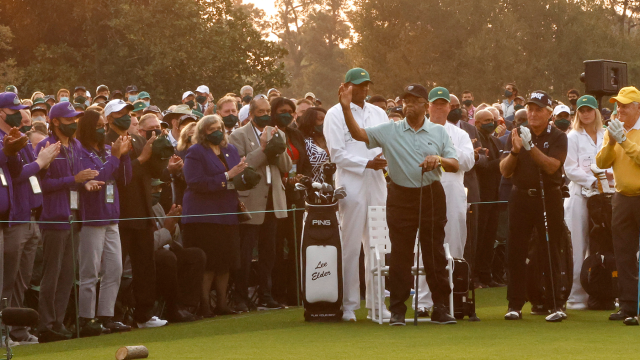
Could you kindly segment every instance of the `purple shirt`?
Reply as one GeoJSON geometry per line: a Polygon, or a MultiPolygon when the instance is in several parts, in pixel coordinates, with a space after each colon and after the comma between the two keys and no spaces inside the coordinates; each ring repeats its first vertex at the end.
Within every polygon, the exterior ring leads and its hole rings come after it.
{"type": "MultiPolygon", "coordinates": [[[[14,202],[15,210],[15,217],[11,220],[20,221],[30,221],[31,217],[31,210],[41,206],[43,197],[41,192],[36,194],[31,184],[30,178],[34,176],[40,184],[38,173],[41,171],[39,165],[35,162],[36,158],[34,152],[31,142],[28,142],[26,146],[19,152],[21,160],[22,170],[18,176],[12,176],[14,199],[20,199],[14,202]]],[[[17,225],[25,223],[13,223],[10,225],[17,225]]]]}
{"type": "MultiPolygon", "coordinates": [[[[0,183],[0,220],[13,220],[15,217],[15,206],[12,206],[14,197],[12,178],[20,175],[21,170],[20,158],[19,154],[9,157],[7,157],[3,151],[3,140],[6,135],[4,131],[0,130],[0,167],[4,175],[6,186],[0,183]]],[[[4,224],[0,224],[0,226],[4,226],[4,224]]]]}

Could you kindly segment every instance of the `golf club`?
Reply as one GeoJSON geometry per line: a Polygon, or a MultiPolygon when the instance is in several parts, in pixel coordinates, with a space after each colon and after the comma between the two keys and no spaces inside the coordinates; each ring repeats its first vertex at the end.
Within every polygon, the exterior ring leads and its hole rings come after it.
{"type": "Polygon", "coordinates": [[[541,201],[542,199],[543,215],[545,228],[546,242],[549,264],[550,267],[549,272],[550,279],[552,291],[553,303],[554,308],[554,312],[545,318],[546,321],[551,322],[560,322],[563,320],[563,316],[559,310],[556,302],[555,289],[555,285],[553,277],[552,262],[551,254],[550,249],[549,234],[545,199],[544,186],[542,174],[539,170],[540,181],[541,201]]]}
{"type": "Polygon", "coordinates": [[[418,314],[419,282],[419,278],[420,250],[421,250],[420,245],[421,229],[422,209],[423,191],[424,167],[422,167],[421,171],[420,192],[419,207],[418,226],[417,247],[416,264],[419,266],[416,266],[415,286],[414,303],[415,303],[414,310],[414,326],[417,326],[418,322],[418,314]]]}

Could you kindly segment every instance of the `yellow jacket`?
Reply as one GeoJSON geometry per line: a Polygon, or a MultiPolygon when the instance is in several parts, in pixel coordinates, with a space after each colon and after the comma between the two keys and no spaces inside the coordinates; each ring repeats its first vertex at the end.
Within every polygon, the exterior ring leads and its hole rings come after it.
{"type": "Polygon", "coordinates": [[[612,167],[615,181],[615,185],[616,191],[627,196],[640,196],[640,130],[636,129],[632,129],[626,134],[627,140],[620,144],[616,144],[612,147],[608,145],[610,141],[616,141],[609,138],[609,132],[605,130],[604,139],[604,143],[601,149],[596,156],[596,163],[599,168],[604,169],[612,167]]]}

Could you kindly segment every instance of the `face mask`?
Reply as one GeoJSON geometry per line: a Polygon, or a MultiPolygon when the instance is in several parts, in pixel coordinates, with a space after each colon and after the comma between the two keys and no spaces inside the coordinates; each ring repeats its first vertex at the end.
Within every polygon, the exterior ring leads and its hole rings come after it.
{"type": "Polygon", "coordinates": [[[156,137],[160,136],[162,132],[160,129],[155,129],[151,130],[147,130],[146,133],[146,139],[149,140],[155,133],[156,137]]]}
{"type": "Polygon", "coordinates": [[[514,93],[508,90],[505,90],[505,94],[504,92],[505,97],[507,97],[507,98],[512,96],[513,94],[514,93]]]}
{"type": "Polygon", "coordinates": [[[60,100],[60,102],[68,102],[69,100],[69,98],[67,97],[61,97],[60,100]]]}
{"type": "Polygon", "coordinates": [[[488,123],[481,125],[481,129],[485,134],[489,134],[493,133],[496,128],[496,124],[492,122],[493,123],[488,123]]]}
{"type": "Polygon", "coordinates": [[[151,193],[152,201],[152,205],[154,206],[159,203],[161,196],[161,192],[151,193]]]}
{"type": "Polygon", "coordinates": [[[243,106],[241,102],[238,102],[237,105],[237,110],[239,111],[242,107],[243,106]]]}
{"type": "Polygon", "coordinates": [[[290,125],[293,120],[293,116],[291,114],[287,113],[282,113],[277,115],[276,120],[277,125],[281,127],[286,127],[290,125]]]}
{"type": "Polygon", "coordinates": [[[264,128],[266,126],[270,124],[271,119],[270,115],[265,115],[258,117],[254,117],[254,121],[256,126],[260,128],[264,128]]]}
{"type": "Polygon", "coordinates": [[[196,96],[196,102],[201,103],[199,104],[203,104],[207,101],[207,97],[199,95],[200,96],[196,96]]]}
{"type": "Polygon", "coordinates": [[[37,116],[32,118],[32,122],[45,122],[46,124],[46,117],[44,116],[37,116]]]}
{"type": "Polygon", "coordinates": [[[320,124],[322,125],[318,125],[314,126],[314,131],[318,134],[323,134],[323,125],[325,124],[320,124]]]}
{"type": "Polygon", "coordinates": [[[86,98],[82,96],[79,96],[75,98],[74,102],[80,104],[84,103],[88,100],[86,98]]]}
{"type": "Polygon", "coordinates": [[[557,128],[562,131],[566,131],[569,127],[571,123],[569,120],[562,118],[555,120],[554,123],[557,128]]]}
{"type": "Polygon", "coordinates": [[[233,114],[231,114],[222,118],[225,127],[229,128],[233,128],[239,120],[237,116],[233,114]]]}
{"type": "Polygon", "coordinates": [[[192,143],[192,136],[188,136],[187,141],[189,142],[187,143],[192,143]]]}
{"type": "Polygon", "coordinates": [[[447,117],[447,120],[453,123],[456,123],[461,119],[462,115],[462,110],[458,108],[450,111],[447,117]]]}
{"type": "Polygon", "coordinates": [[[474,100],[464,100],[463,103],[466,107],[467,105],[467,107],[472,105],[473,101],[474,100]]]}
{"type": "Polygon", "coordinates": [[[23,133],[27,133],[32,127],[33,126],[24,126],[20,128],[19,131],[23,133]]]}
{"type": "Polygon", "coordinates": [[[122,117],[114,119],[113,124],[117,127],[122,130],[128,130],[131,124],[131,116],[127,114],[126,114],[122,116],[122,117]]]}
{"type": "Polygon", "coordinates": [[[129,97],[128,98],[131,103],[135,102],[137,99],[137,95],[129,95],[129,97]]]}
{"type": "Polygon", "coordinates": [[[577,104],[577,100],[579,99],[571,99],[568,101],[572,104],[571,105],[575,106],[577,104]]]}
{"type": "Polygon", "coordinates": [[[194,101],[192,100],[190,100],[185,103],[185,104],[189,106],[189,108],[193,108],[195,105],[194,101]]]}
{"type": "Polygon", "coordinates": [[[514,106],[514,110],[517,111],[525,108],[523,107],[525,106],[518,104],[514,106]]]}
{"type": "Polygon", "coordinates": [[[219,145],[222,141],[224,138],[224,134],[221,130],[217,130],[206,136],[206,140],[213,144],[214,145],[219,145]]]}
{"type": "Polygon", "coordinates": [[[147,107],[150,106],[150,101],[144,101],[144,102],[147,107]]]}
{"type": "Polygon", "coordinates": [[[22,121],[22,113],[19,111],[13,114],[9,114],[5,113],[6,116],[5,121],[10,127],[19,127],[22,121]]]}
{"type": "Polygon", "coordinates": [[[61,133],[67,137],[70,138],[74,135],[77,129],[77,123],[75,122],[71,124],[63,124],[61,123],[58,127],[61,133]]]}
{"type": "Polygon", "coordinates": [[[98,128],[100,129],[96,129],[96,139],[98,143],[103,143],[105,139],[105,129],[103,128],[98,128]]]}

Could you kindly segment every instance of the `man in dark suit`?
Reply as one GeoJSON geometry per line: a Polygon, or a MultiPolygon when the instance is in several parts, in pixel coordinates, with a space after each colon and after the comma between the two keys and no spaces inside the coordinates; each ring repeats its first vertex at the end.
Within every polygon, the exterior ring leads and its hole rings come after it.
{"type": "MultiPolygon", "coordinates": [[[[476,166],[480,192],[480,200],[485,203],[499,200],[499,189],[501,177],[499,165],[503,146],[499,139],[492,135],[497,125],[491,111],[481,110],[475,115],[475,125],[478,131],[479,139],[482,148],[480,151],[486,155],[477,162],[476,166]]],[[[474,272],[474,276],[479,282],[481,287],[495,287],[501,285],[492,279],[491,265],[493,258],[493,250],[496,237],[498,222],[499,204],[481,204],[482,208],[478,213],[478,238],[474,272]]]]}
{"type": "MultiPolygon", "coordinates": [[[[133,317],[139,328],[164,326],[167,321],[156,318],[152,313],[156,298],[156,277],[154,257],[154,228],[151,191],[151,179],[154,175],[151,165],[152,145],[156,138],[155,131],[149,141],[138,135],[131,135],[132,148],[129,152],[132,168],[132,178],[129,184],[117,182],[119,194],[121,219],[136,218],[148,218],[143,220],[124,220],[119,223],[119,227],[123,258],[129,255],[131,262],[133,281],[133,291],[136,305],[133,317]]],[[[112,100],[106,106],[104,112],[108,122],[109,130],[106,135],[105,143],[109,144],[115,141],[119,136],[126,135],[131,121],[129,113],[134,107],[121,100],[112,100]]],[[[158,121],[157,128],[161,128],[158,121]]],[[[154,176],[159,177],[159,173],[154,176]]]]}

